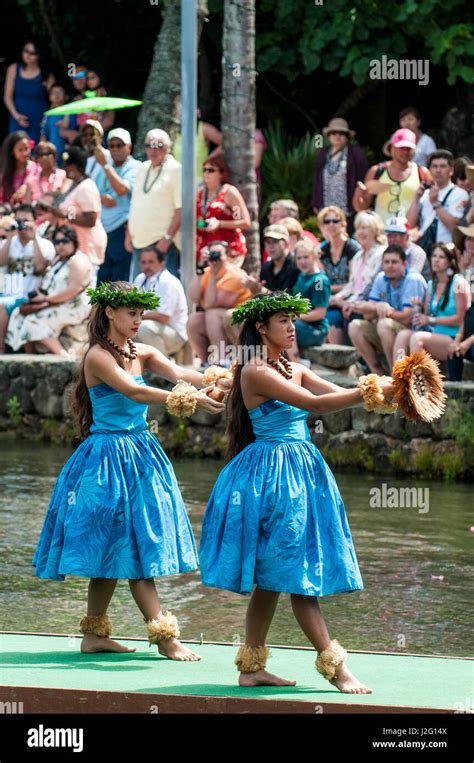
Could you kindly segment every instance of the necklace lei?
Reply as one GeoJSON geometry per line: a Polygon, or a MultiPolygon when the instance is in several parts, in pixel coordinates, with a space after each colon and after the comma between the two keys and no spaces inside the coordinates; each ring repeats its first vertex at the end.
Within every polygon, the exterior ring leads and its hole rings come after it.
{"type": "Polygon", "coordinates": [[[203,218],[205,218],[210,203],[215,200],[215,199],[220,192],[222,188],[222,184],[220,184],[213,195],[212,198],[208,198],[208,191],[207,187],[204,188],[202,196],[201,207],[201,213],[203,218]]]}
{"type": "Polygon", "coordinates": [[[165,157],[159,167],[159,169],[155,177],[147,188],[147,185],[149,180],[152,164],[149,165],[143,185],[143,192],[147,194],[149,193],[160,176],[161,173],[166,161],[167,157],[165,157]]]}
{"type": "Polygon", "coordinates": [[[130,350],[130,353],[120,347],[106,336],[104,338],[108,343],[112,347],[120,354],[127,359],[133,360],[137,357],[137,353],[136,346],[133,341],[129,338],[127,338],[127,343],[130,350]]]}
{"type": "Polygon", "coordinates": [[[284,353],[280,353],[278,360],[267,359],[267,363],[272,367],[286,379],[291,379],[293,374],[291,364],[283,354],[284,353]]]}

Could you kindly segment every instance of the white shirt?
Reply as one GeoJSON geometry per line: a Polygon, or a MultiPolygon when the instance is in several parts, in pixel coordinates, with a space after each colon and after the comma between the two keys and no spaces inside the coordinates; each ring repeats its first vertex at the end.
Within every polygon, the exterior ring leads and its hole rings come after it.
{"type": "MultiPolygon", "coordinates": [[[[22,274],[23,297],[27,297],[28,293],[38,288],[41,282],[43,276],[34,273],[34,242],[29,240],[24,247],[21,243],[19,235],[15,235],[11,240],[10,245],[7,266],[0,269],[4,272],[11,274],[15,273],[22,274]]],[[[55,258],[55,249],[52,242],[37,235],[37,239],[40,250],[44,258],[50,262],[55,258]]]]}
{"type": "Polygon", "coordinates": [[[426,167],[427,164],[428,156],[436,150],[436,145],[434,141],[430,136],[426,134],[422,134],[416,145],[416,150],[414,155],[413,160],[417,165],[426,167]]]}
{"type": "MultiPolygon", "coordinates": [[[[469,195],[466,191],[450,182],[447,186],[438,191],[438,201],[442,203],[450,190],[453,189],[443,208],[451,215],[459,219],[463,216],[465,208],[465,204],[469,199],[469,195]]],[[[429,188],[423,194],[420,201],[419,223],[420,231],[420,236],[424,233],[435,218],[436,212],[433,208],[429,196],[429,188]]],[[[452,232],[446,227],[438,216],[437,236],[436,242],[452,242],[452,232]]]]}
{"type": "MultiPolygon", "coordinates": [[[[162,165],[154,169],[148,159],[138,169],[132,192],[128,225],[133,245],[136,249],[141,249],[157,241],[166,234],[176,210],[181,208],[181,165],[168,153],[162,165]]],[[[179,228],[173,238],[174,245],[179,249],[181,245],[179,228]]]]}
{"type": "Polygon", "coordinates": [[[186,341],[188,338],[186,328],[188,317],[188,307],[184,289],[180,281],[165,268],[165,269],[147,279],[142,272],[135,279],[134,284],[139,288],[149,291],[154,291],[160,298],[160,304],[155,310],[161,314],[169,316],[168,325],[175,329],[182,339],[186,341]]]}

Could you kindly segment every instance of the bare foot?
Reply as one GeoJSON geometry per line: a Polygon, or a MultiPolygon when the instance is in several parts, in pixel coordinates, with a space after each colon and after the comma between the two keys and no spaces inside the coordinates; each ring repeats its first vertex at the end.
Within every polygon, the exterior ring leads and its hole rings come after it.
{"type": "Polygon", "coordinates": [[[343,662],[338,667],[334,678],[329,681],[332,684],[343,693],[360,694],[367,694],[372,693],[372,689],[366,687],[358,681],[352,673],[347,668],[343,662]]]}
{"type": "Polygon", "coordinates": [[[239,681],[239,685],[244,687],[267,686],[292,686],[296,685],[296,681],[287,680],[270,673],[263,669],[252,673],[240,673],[239,681]]]}
{"type": "Polygon", "coordinates": [[[195,652],[186,647],[179,641],[175,638],[163,639],[158,644],[158,650],[160,654],[174,660],[183,661],[196,661],[202,658],[195,652]]]}
{"type": "Polygon", "coordinates": [[[93,634],[86,633],[82,639],[81,648],[82,653],[114,652],[122,653],[129,652],[135,652],[137,648],[127,647],[107,637],[99,637],[93,634]]]}

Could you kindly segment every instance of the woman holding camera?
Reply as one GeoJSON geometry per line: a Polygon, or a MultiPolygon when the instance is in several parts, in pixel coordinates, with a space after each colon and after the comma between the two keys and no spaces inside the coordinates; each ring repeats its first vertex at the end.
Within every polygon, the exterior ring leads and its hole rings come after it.
{"type": "Polygon", "coordinates": [[[58,339],[64,327],[82,323],[90,314],[90,306],[84,289],[91,284],[92,274],[92,267],[88,256],[79,250],[77,235],[70,225],[61,225],[56,229],[53,241],[56,253],[55,259],[42,280],[40,289],[28,294],[29,300],[15,309],[10,318],[6,341],[16,352],[23,346],[28,353],[35,352],[34,343],[38,342],[50,353],[70,357],[58,339]]]}
{"type": "Polygon", "coordinates": [[[228,182],[229,176],[229,169],[223,160],[219,158],[208,158],[203,165],[203,186],[198,190],[196,217],[197,221],[196,244],[196,254],[198,259],[201,252],[212,241],[218,239],[228,243],[228,257],[238,268],[242,265],[247,251],[245,239],[242,231],[251,228],[250,216],[244,200],[239,190],[228,182]]]}

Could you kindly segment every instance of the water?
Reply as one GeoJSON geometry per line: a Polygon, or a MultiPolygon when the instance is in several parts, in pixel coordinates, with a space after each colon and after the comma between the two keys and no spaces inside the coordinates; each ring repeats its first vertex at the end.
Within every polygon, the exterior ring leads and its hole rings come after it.
{"type": "MultiPolygon", "coordinates": [[[[348,649],[473,656],[471,550],[474,539],[472,512],[472,487],[460,484],[384,479],[388,487],[428,487],[429,508],[371,508],[369,490],[382,484],[382,478],[360,473],[354,474],[341,473],[336,476],[345,504],[365,587],[363,591],[320,598],[320,604],[332,638],[336,638],[348,649]]],[[[65,582],[36,579],[31,562],[57,474],[72,451],[70,447],[1,439],[0,444],[0,593],[1,629],[6,630],[77,633],[79,621],[85,613],[87,580],[69,577],[65,582]]],[[[163,609],[170,609],[178,616],[183,638],[228,641],[243,638],[245,613],[248,598],[224,591],[202,587],[198,572],[157,580],[163,609]]],[[[222,463],[211,460],[172,459],[197,541],[205,505],[222,463]]],[[[144,622],[130,594],[127,581],[119,581],[109,612],[113,620],[115,635],[145,636],[144,622]]],[[[289,596],[282,594],[269,636],[269,644],[309,645],[293,618],[289,596]]]]}

